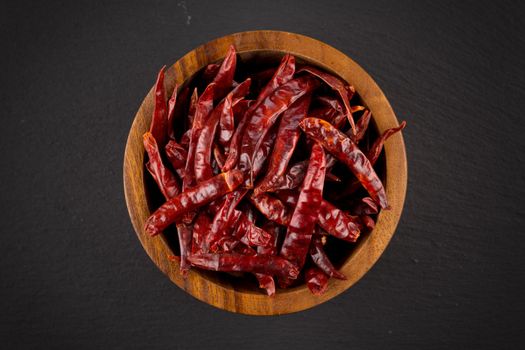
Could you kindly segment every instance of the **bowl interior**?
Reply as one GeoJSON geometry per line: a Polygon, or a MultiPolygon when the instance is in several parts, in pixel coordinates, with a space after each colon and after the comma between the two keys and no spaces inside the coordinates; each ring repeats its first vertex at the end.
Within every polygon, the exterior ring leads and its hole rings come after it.
{"type": "MultiPolygon", "coordinates": [[[[284,55],[284,52],[267,50],[255,50],[238,53],[238,59],[235,80],[239,82],[243,81],[248,77],[252,77],[270,68],[276,68],[284,55]]],[[[260,289],[253,274],[234,275],[226,273],[213,272],[195,269],[198,274],[211,282],[246,293],[260,293],[264,294],[264,290],[260,289]]],[[[335,267],[339,269],[350,259],[358,247],[368,239],[370,233],[363,233],[357,243],[351,243],[329,237],[325,249],[335,267]]],[[[149,210],[152,212],[164,202],[164,198],[151,177],[143,166],[144,188],[149,210]]],[[[327,182],[325,186],[324,197],[330,199],[343,188],[345,184],[354,177],[344,166],[336,166],[333,172],[343,180],[343,184],[338,184],[327,182]]],[[[179,249],[176,229],[171,227],[163,233],[163,238],[172,252],[177,256],[179,249]]],[[[202,92],[204,88],[200,78],[204,67],[181,84],[180,90],[189,87],[191,92],[195,86],[202,92]]],[[[309,65],[328,71],[333,74],[338,75],[326,67],[304,57],[295,55],[298,69],[302,66],[309,65]]],[[[372,118],[367,134],[363,142],[373,142],[378,134],[376,123],[372,118]]],[[[385,180],[384,161],[384,151],[375,166],[380,177],[385,180]]],[[[185,130],[183,120],[183,116],[176,119],[176,133],[179,138],[185,130]]],[[[277,293],[282,293],[295,288],[305,288],[303,279],[299,279],[292,289],[277,289],[277,293]]],[[[351,101],[352,105],[367,105],[357,93],[351,101]]],[[[342,209],[347,209],[349,204],[347,201],[336,201],[332,200],[342,209]]],[[[255,91],[259,90],[257,86],[263,85],[265,80],[253,81],[255,91]]],[[[357,194],[358,198],[362,198],[364,193],[360,190],[357,194]]],[[[332,91],[326,89],[325,93],[334,95],[332,91]]]]}

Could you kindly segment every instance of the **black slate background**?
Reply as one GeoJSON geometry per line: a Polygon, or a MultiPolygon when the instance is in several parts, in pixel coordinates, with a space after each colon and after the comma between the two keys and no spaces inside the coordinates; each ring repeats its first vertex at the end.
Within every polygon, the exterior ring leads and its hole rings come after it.
{"type": "Polygon", "coordinates": [[[525,57],[519,52],[525,49],[524,9],[518,2],[470,1],[465,3],[428,1],[398,2],[376,1],[293,1],[287,2],[255,1],[209,2],[179,1],[45,2],[3,1],[0,10],[0,108],[1,114],[0,243],[0,348],[162,348],[241,348],[364,349],[519,348],[523,342],[525,304],[523,299],[525,211],[524,141],[525,57]],[[224,312],[197,301],[175,286],[156,269],[140,246],[128,218],[122,187],[122,164],[125,141],[132,119],[161,65],[170,64],[197,45],[229,33],[256,29],[277,29],[305,34],[327,42],[357,60],[376,80],[389,99],[398,117],[409,122],[404,134],[409,160],[409,187],[404,213],[396,234],[381,260],[360,282],[344,294],[307,312],[271,318],[251,317],[224,312]]]}

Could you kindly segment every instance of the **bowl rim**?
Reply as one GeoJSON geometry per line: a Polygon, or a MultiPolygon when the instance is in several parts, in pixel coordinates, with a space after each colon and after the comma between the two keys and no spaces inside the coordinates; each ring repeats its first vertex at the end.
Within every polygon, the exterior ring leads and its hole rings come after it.
{"type": "MultiPolygon", "coordinates": [[[[278,291],[274,297],[268,297],[264,292],[238,291],[232,286],[226,287],[210,280],[198,269],[191,269],[185,280],[180,275],[178,262],[171,260],[169,256],[171,251],[163,235],[153,239],[143,231],[144,222],[150,214],[144,189],[142,133],[148,129],[152,110],[153,86],[141,104],[134,118],[126,143],[123,168],[123,180],[126,203],[132,224],[141,244],[156,266],[178,286],[199,300],[223,310],[252,315],[272,315],[292,313],[308,309],[332,299],[359,281],[377,261],[386,248],[396,230],[405,200],[407,184],[407,167],[406,152],[402,133],[395,134],[384,144],[385,160],[385,187],[392,209],[380,211],[374,230],[363,239],[342,266],[341,271],[347,276],[347,280],[330,279],[328,291],[321,296],[313,296],[305,285],[278,291]]],[[[201,45],[187,53],[166,70],[165,84],[168,92],[172,90],[176,83],[181,84],[207,64],[223,58],[229,45],[234,44],[238,53],[260,51],[286,52],[304,58],[329,71],[333,71],[352,85],[370,110],[379,132],[400,125],[391,107],[382,91],[368,73],[347,55],[329,45],[311,37],[284,31],[260,30],[235,33],[218,38],[201,45]]]]}

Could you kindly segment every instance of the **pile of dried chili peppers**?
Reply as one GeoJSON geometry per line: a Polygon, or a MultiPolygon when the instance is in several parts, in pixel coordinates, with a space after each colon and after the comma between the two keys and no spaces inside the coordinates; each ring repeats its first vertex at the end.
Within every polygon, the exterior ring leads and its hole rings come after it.
{"type": "Polygon", "coordinates": [[[145,231],[153,237],[173,224],[177,229],[180,252],[180,269],[184,277],[192,266],[207,270],[252,273],[269,295],[275,294],[275,277],[282,289],[304,280],[312,293],[319,295],[326,291],[329,278],[346,279],[329,260],[326,247],[329,241],[356,242],[360,235],[374,228],[374,218],[380,209],[389,208],[383,185],[374,168],[387,138],[404,128],[405,121],[399,127],[388,130],[372,142],[368,127],[372,114],[362,105],[354,89],[339,78],[310,66],[296,67],[295,58],[289,54],[284,56],[279,66],[248,74],[237,71],[237,53],[232,45],[222,63],[207,65],[190,85],[180,89],[176,86],[168,100],[164,85],[164,68],[159,72],[155,87],[155,104],[150,130],[143,139],[148,161],[145,165],[166,201],[146,220],[145,231]]]}

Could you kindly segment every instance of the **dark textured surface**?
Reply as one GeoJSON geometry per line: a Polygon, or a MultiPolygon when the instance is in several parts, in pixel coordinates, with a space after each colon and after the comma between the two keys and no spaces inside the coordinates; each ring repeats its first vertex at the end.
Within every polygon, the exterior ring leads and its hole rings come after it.
{"type": "Polygon", "coordinates": [[[0,89],[2,171],[1,175],[0,316],[0,348],[201,348],[231,345],[246,348],[385,348],[414,349],[429,348],[517,348],[525,345],[521,337],[525,308],[522,285],[525,276],[524,253],[524,137],[525,57],[518,52],[525,50],[523,8],[516,3],[476,2],[461,4],[428,1],[402,5],[395,2],[344,1],[334,2],[294,1],[284,5],[262,1],[215,2],[172,1],[116,2],[2,2],[0,13],[1,62],[0,89]],[[409,187],[405,210],[396,234],[381,260],[356,286],[333,300],[308,311],[280,317],[260,318],[225,313],[195,300],[162,276],[143,251],[130,224],[124,201],[121,170],[125,141],[135,111],[152,85],[159,66],[172,63],[195,46],[225,34],[252,29],[280,29],[309,35],[331,44],[359,62],[377,81],[391,102],[398,117],[409,122],[404,134],[409,162],[409,187]]]}

